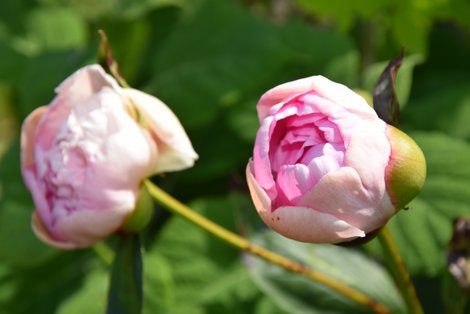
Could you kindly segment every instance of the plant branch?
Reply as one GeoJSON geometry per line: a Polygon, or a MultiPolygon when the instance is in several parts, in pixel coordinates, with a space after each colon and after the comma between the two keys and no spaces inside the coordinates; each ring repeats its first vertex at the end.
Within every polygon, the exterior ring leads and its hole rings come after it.
{"type": "Polygon", "coordinates": [[[415,288],[407,269],[397,247],[392,235],[386,225],[384,226],[378,236],[379,243],[381,244],[386,260],[390,267],[396,283],[405,301],[408,308],[408,313],[413,314],[424,314],[422,307],[416,293],[415,288]]]}
{"type": "Polygon", "coordinates": [[[275,264],[287,270],[304,276],[312,280],[320,283],[338,292],[375,313],[385,314],[391,312],[385,306],[371,299],[362,293],[327,276],[319,272],[310,269],[299,263],[254,244],[242,237],[228,230],[200,215],[189,208],[155,185],[147,179],[146,183],[149,193],[152,195],[156,202],[175,214],[179,215],[222,240],[239,249],[261,258],[273,264],[275,264]]]}

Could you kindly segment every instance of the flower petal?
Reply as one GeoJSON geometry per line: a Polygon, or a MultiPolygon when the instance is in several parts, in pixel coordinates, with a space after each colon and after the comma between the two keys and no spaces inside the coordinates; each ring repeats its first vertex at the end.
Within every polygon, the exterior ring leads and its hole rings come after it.
{"type": "Polygon", "coordinates": [[[322,177],[312,190],[307,193],[300,201],[298,205],[309,207],[321,212],[332,215],[345,222],[367,232],[374,230],[382,226],[394,212],[393,206],[388,196],[385,192],[379,193],[371,192],[365,189],[358,174],[353,168],[347,167],[343,167],[322,177]]]}
{"type": "Polygon", "coordinates": [[[71,242],[65,242],[59,241],[55,239],[51,236],[46,228],[37,214],[37,212],[33,212],[31,219],[31,226],[35,234],[39,239],[45,243],[49,244],[50,246],[55,247],[61,249],[74,249],[78,248],[76,244],[71,242]]]}
{"type": "Polygon", "coordinates": [[[254,176],[253,169],[253,162],[254,161],[250,160],[247,165],[246,170],[246,176],[248,185],[255,207],[259,213],[264,212],[271,212],[271,201],[269,197],[263,188],[259,185],[254,176]]]}
{"type": "Polygon", "coordinates": [[[336,243],[354,239],[355,238],[365,236],[365,232],[347,222],[327,213],[320,212],[307,207],[297,206],[278,207],[275,211],[263,211],[259,212],[260,216],[264,222],[274,230],[287,237],[298,241],[314,243],[336,243]]]}
{"type": "Polygon", "coordinates": [[[47,109],[47,107],[43,106],[36,109],[31,113],[28,116],[23,123],[22,127],[21,136],[21,159],[22,167],[29,167],[35,164],[34,157],[34,153],[35,137],[37,128],[40,122],[43,115],[47,109]]]}
{"type": "Polygon", "coordinates": [[[383,195],[385,191],[385,171],[390,157],[391,147],[385,133],[386,124],[382,121],[378,119],[374,122],[364,121],[355,129],[345,153],[344,160],[344,166],[353,168],[357,172],[364,187],[371,195],[383,195]]]}
{"type": "Polygon", "coordinates": [[[127,88],[122,91],[123,95],[129,98],[132,103],[146,120],[159,149],[159,155],[155,169],[155,173],[180,170],[193,166],[194,163],[198,156],[194,150],[190,141],[187,135],[179,121],[172,111],[160,100],[150,95],[144,93],[137,90],[127,88]]]}

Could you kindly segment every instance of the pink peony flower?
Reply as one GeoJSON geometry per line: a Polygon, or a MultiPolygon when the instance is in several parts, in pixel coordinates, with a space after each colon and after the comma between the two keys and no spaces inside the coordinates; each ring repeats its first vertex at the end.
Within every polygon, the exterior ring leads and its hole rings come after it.
{"type": "Polygon", "coordinates": [[[79,70],[67,79],[56,89],[57,95],[49,106],[38,108],[28,116],[23,125],[21,138],[22,172],[25,183],[32,194],[36,209],[32,217],[33,230],[42,241],[59,248],[70,249],[90,246],[118,230],[133,213],[138,198],[141,181],[156,173],[179,170],[192,166],[197,157],[186,134],[178,120],[167,106],[158,99],[133,89],[123,88],[98,65],[90,65],[79,70]]]}
{"type": "Polygon", "coordinates": [[[341,84],[335,83],[321,76],[315,76],[280,85],[270,90],[263,95],[257,105],[258,114],[261,126],[257,134],[253,157],[249,162],[246,171],[248,184],[255,206],[263,221],[274,230],[285,236],[299,241],[315,243],[336,243],[353,240],[381,227],[403,206],[407,204],[421,189],[425,175],[425,161],[422,152],[413,140],[397,129],[384,123],[362,97],[341,84]]]}

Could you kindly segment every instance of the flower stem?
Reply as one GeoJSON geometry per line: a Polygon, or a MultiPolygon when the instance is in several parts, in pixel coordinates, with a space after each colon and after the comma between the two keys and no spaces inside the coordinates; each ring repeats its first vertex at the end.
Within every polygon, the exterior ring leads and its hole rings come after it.
{"type": "Polygon", "coordinates": [[[312,270],[299,263],[254,244],[242,237],[224,228],[193,211],[188,207],[177,200],[149,181],[145,181],[150,195],[152,195],[156,202],[172,212],[179,215],[222,240],[239,249],[261,258],[271,263],[279,266],[289,271],[300,274],[312,280],[320,283],[338,292],[375,313],[385,314],[391,312],[385,306],[371,299],[362,293],[331,278],[321,273],[312,270]]]}
{"type": "Polygon", "coordinates": [[[96,254],[100,259],[106,266],[111,266],[114,258],[114,252],[103,242],[97,242],[92,248],[96,254]]]}
{"type": "Polygon", "coordinates": [[[403,260],[395,243],[393,237],[388,228],[384,226],[378,236],[378,239],[384,252],[385,258],[391,269],[396,283],[408,307],[408,313],[413,314],[424,314],[423,310],[419,300],[416,294],[415,288],[403,260]]]}

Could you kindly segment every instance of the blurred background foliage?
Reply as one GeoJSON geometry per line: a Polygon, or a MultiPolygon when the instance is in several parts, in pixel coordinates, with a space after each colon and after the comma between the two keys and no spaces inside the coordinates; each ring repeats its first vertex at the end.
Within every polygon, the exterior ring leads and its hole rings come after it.
{"type": "MultiPolygon", "coordinates": [[[[382,254],[374,240],[362,249],[300,244],[281,238],[264,229],[247,195],[243,169],[251,153],[258,124],[255,107],[257,100],[264,91],[282,82],[313,75],[323,75],[354,88],[369,97],[375,81],[387,62],[405,48],[407,56],[398,75],[397,87],[402,109],[402,127],[421,145],[428,162],[428,179],[421,195],[391,221],[390,226],[416,283],[427,313],[443,313],[442,280],[446,274],[446,248],[452,232],[452,219],[470,214],[470,5],[467,0],[364,0],[352,1],[330,0],[239,0],[1,0],[0,5],[0,313],[103,313],[106,301],[109,268],[90,250],[62,252],[46,247],[35,238],[30,229],[31,199],[22,182],[19,165],[19,135],[21,122],[35,107],[47,104],[54,96],[54,88],[66,77],[81,66],[95,62],[99,27],[107,32],[115,56],[125,77],[131,85],[159,97],[173,109],[186,129],[200,158],[193,169],[155,179],[161,186],[205,215],[232,230],[254,238],[259,243],[298,260],[355,287],[399,313],[405,312],[403,302],[381,262],[382,254]]],[[[145,234],[145,313],[361,313],[354,304],[329,290],[238,252],[182,220],[156,208],[154,220],[145,234]]]]}

